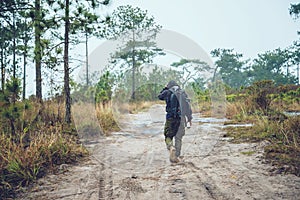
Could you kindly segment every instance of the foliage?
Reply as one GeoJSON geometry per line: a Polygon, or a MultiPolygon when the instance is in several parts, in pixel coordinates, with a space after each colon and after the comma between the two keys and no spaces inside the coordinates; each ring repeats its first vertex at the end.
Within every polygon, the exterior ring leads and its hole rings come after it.
{"type": "Polygon", "coordinates": [[[226,136],[233,137],[235,142],[251,142],[268,141],[268,145],[264,147],[265,153],[264,151],[265,159],[277,167],[273,170],[276,170],[279,172],[292,173],[300,177],[300,161],[299,157],[300,149],[299,147],[300,143],[300,132],[299,134],[300,126],[299,124],[300,120],[300,116],[295,116],[293,117],[289,117],[283,121],[270,120],[264,117],[258,117],[253,127],[245,127],[227,128],[228,134],[227,132],[226,136]]]}
{"type": "Polygon", "coordinates": [[[136,96],[136,101],[141,101],[139,102],[146,101],[156,101],[160,89],[161,90],[163,87],[163,85],[161,85],[153,83],[147,83],[145,84],[144,84],[137,89],[136,96]]]}
{"type": "Polygon", "coordinates": [[[71,94],[73,103],[80,102],[91,103],[95,104],[102,103],[103,105],[107,103],[111,100],[112,96],[113,88],[115,84],[116,78],[116,76],[108,71],[104,72],[106,73],[103,73],[95,85],[90,86],[74,83],[73,84],[73,90],[71,94]]]}
{"type": "Polygon", "coordinates": [[[138,75],[140,66],[145,63],[151,63],[153,58],[158,55],[162,55],[164,54],[161,49],[157,48],[155,42],[153,41],[160,30],[162,26],[157,25],[152,16],[148,16],[147,10],[146,12],[137,7],[133,7],[129,5],[124,6],[120,6],[113,12],[111,17],[107,24],[107,38],[111,39],[115,39],[123,42],[126,44],[121,44],[120,48],[112,57],[113,62],[116,66],[118,63],[120,68],[124,68],[122,72],[123,73],[130,69],[132,78],[131,85],[131,98],[135,100],[136,86],[136,76],[138,75]]]}
{"type": "MultiPolygon", "coordinates": [[[[289,54],[291,58],[291,63],[296,66],[297,64],[297,70],[299,69],[300,61],[300,40],[296,41],[295,40],[293,44],[289,49],[289,54]]],[[[298,83],[300,80],[298,75],[298,81],[297,79],[298,83]]],[[[300,35],[300,32],[299,33],[300,35]]]]}
{"type": "Polygon", "coordinates": [[[0,95],[0,131],[0,143],[1,147],[0,154],[0,198],[12,197],[19,187],[27,185],[31,182],[44,175],[50,169],[55,169],[55,165],[74,162],[80,157],[87,154],[86,150],[78,144],[74,129],[64,124],[62,110],[64,109],[61,98],[57,98],[50,101],[46,101],[42,104],[36,102],[34,99],[30,101],[19,101],[20,97],[20,80],[12,78],[11,80],[7,81],[5,89],[0,95]]]}
{"type": "MultiPolygon", "coordinates": [[[[22,72],[21,67],[21,63],[23,63],[23,68],[27,67],[26,66],[27,58],[30,54],[30,47],[29,43],[33,38],[29,36],[32,31],[31,25],[28,19],[28,11],[32,8],[28,5],[28,1],[12,0],[7,1],[0,1],[0,27],[1,31],[0,36],[0,52],[1,74],[1,82],[2,90],[4,90],[5,82],[8,77],[19,78],[22,72]]],[[[24,86],[25,84],[25,76],[23,76],[24,82],[24,86]]],[[[25,90],[23,90],[24,94],[25,96],[25,90]]]]}
{"type": "Polygon", "coordinates": [[[0,138],[0,143],[2,147],[0,151],[0,158],[1,164],[0,169],[1,179],[0,194],[2,199],[9,192],[13,192],[18,189],[18,187],[27,185],[31,182],[45,175],[46,172],[50,169],[54,169],[55,165],[66,163],[71,163],[78,160],[79,157],[87,154],[87,151],[76,143],[74,136],[65,135],[61,134],[61,128],[57,127],[53,129],[42,130],[39,134],[31,135],[32,139],[29,146],[25,147],[24,144],[18,144],[11,141],[11,138],[7,138],[6,134],[1,133],[0,138]]]}
{"type": "MultiPolygon", "coordinates": [[[[114,99],[124,102],[129,101],[156,101],[159,93],[168,82],[173,79],[178,80],[180,76],[178,70],[168,69],[166,70],[156,65],[148,65],[144,66],[141,66],[139,73],[136,74],[135,78],[136,86],[135,95],[135,100],[132,100],[131,97],[132,75],[130,71],[128,71],[120,76],[115,76],[116,78],[114,90],[114,99]]],[[[177,84],[182,84],[179,80],[177,84]]]]}
{"type": "Polygon", "coordinates": [[[218,74],[220,75],[225,84],[233,88],[240,89],[238,88],[248,86],[251,84],[258,81],[269,80],[274,80],[275,85],[286,84],[293,84],[297,83],[297,79],[292,72],[293,71],[292,67],[299,64],[299,46],[298,42],[294,42],[294,43],[291,47],[284,49],[278,48],[272,51],[268,51],[264,53],[259,54],[258,58],[254,59],[251,63],[248,60],[244,61],[239,60],[244,56],[238,53],[235,53],[233,49],[216,49],[211,52],[212,56],[219,59],[215,61],[216,69],[215,67],[214,77],[218,74]]]}
{"type": "Polygon", "coordinates": [[[17,126],[21,126],[22,125],[22,121],[20,117],[24,109],[28,108],[28,107],[27,103],[23,104],[16,101],[19,100],[21,91],[20,88],[20,82],[18,79],[12,78],[11,80],[7,81],[5,89],[2,94],[1,92],[0,95],[0,104],[2,104],[0,109],[1,119],[2,119],[0,124],[2,129],[15,135],[16,133],[17,126]]]}
{"type": "Polygon", "coordinates": [[[294,3],[296,4],[291,4],[290,7],[289,12],[292,17],[293,15],[296,20],[299,16],[300,14],[300,3],[294,3]]]}
{"type": "Polygon", "coordinates": [[[239,87],[248,85],[248,80],[247,65],[246,67],[247,61],[243,61],[239,60],[244,56],[241,54],[235,53],[233,49],[216,49],[210,52],[213,57],[219,58],[218,59],[215,63],[216,66],[215,71],[214,78],[216,75],[216,73],[219,73],[221,77],[225,84],[226,84],[233,88],[239,88],[239,87]]]}
{"type": "Polygon", "coordinates": [[[269,110],[270,104],[272,99],[268,98],[268,94],[271,94],[274,90],[274,82],[272,81],[259,81],[261,82],[256,82],[251,86],[247,88],[252,104],[256,110],[257,109],[264,111],[262,112],[266,112],[269,110]]]}
{"type": "Polygon", "coordinates": [[[96,93],[95,95],[96,103],[100,103],[105,104],[107,103],[111,100],[112,96],[112,88],[114,84],[115,81],[115,77],[108,71],[106,71],[100,78],[100,79],[96,86],[96,93]]]}
{"type": "Polygon", "coordinates": [[[253,81],[272,80],[274,81],[276,85],[283,84],[295,84],[296,82],[296,78],[291,74],[289,69],[291,64],[290,60],[291,60],[290,56],[288,54],[290,53],[286,50],[281,50],[279,47],[278,49],[261,54],[259,54],[257,59],[254,59],[252,67],[252,69],[249,73],[251,74],[253,81]],[[286,71],[286,73],[283,72],[286,71]]]}
{"type": "Polygon", "coordinates": [[[300,107],[300,86],[296,85],[284,85],[276,88],[276,90],[273,95],[272,93],[270,96],[271,99],[273,99],[271,105],[273,107],[277,107],[284,111],[298,111],[300,107]]]}
{"type": "Polygon", "coordinates": [[[148,12],[143,10],[138,7],[133,7],[130,5],[125,6],[119,6],[112,14],[108,23],[107,32],[106,34],[108,38],[112,38],[116,39],[121,37],[125,38],[129,36],[130,38],[135,34],[137,38],[136,39],[140,38],[147,37],[143,40],[148,40],[156,36],[157,32],[161,29],[161,26],[157,25],[153,16],[148,16],[148,12]]]}
{"type": "Polygon", "coordinates": [[[242,95],[242,99],[234,98],[231,102],[227,104],[227,118],[233,120],[232,123],[243,123],[247,122],[253,124],[253,126],[239,127],[230,127],[226,128],[227,132],[226,136],[233,137],[235,142],[253,142],[268,141],[267,145],[264,147],[265,153],[264,152],[265,159],[275,166],[274,170],[280,173],[284,172],[289,173],[293,173],[300,177],[300,161],[299,157],[300,149],[299,150],[300,140],[299,125],[300,119],[300,115],[290,116],[284,111],[290,111],[291,106],[296,109],[292,111],[300,112],[299,100],[300,90],[298,85],[282,85],[276,87],[273,81],[262,81],[254,83],[252,86],[240,91],[239,96],[242,95]]]}
{"type": "Polygon", "coordinates": [[[57,165],[75,162],[81,157],[88,154],[86,149],[85,149],[78,143],[76,133],[74,132],[74,128],[67,126],[63,123],[63,118],[62,114],[63,106],[62,101],[58,98],[51,101],[45,101],[43,106],[33,101],[29,102],[16,102],[16,105],[25,108],[20,112],[18,117],[15,121],[15,134],[12,134],[11,131],[4,128],[7,124],[3,121],[6,118],[0,117],[1,124],[0,141],[1,148],[0,151],[0,199],[9,197],[13,198],[15,193],[20,189],[20,186],[24,186],[41,177],[51,170],[55,170],[57,165]]]}
{"type": "MultiPolygon", "coordinates": [[[[60,68],[61,64],[69,57],[67,56],[63,59],[63,43],[71,46],[83,42],[78,34],[85,33],[86,39],[92,35],[102,37],[103,35],[99,34],[103,21],[100,17],[98,10],[95,10],[101,5],[107,5],[110,0],[97,1],[93,0],[71,1],[66,5],[67,2],[50,0],[44,1],[37,0],[31,1],[10,0],[10,1],[0,1],[0,20],[1,28],[0,51],[2,88],[3,90],[5,79],[11,75],[15,78],[20,77],[21,71],[21,65],[23,62],[23,82],[26,83],[26,68],[30,61],[27,57],[31,56],[35,64],[36,78],[36,97],[42,101],[42,80],[45,82],[50,82],[51,95],[53,95],[52,90],[60,86],[62,81],[52,80],[55,78],[62,78],[60,68]],[[68,24],[68,42],[64,41],[66,37],[63,30],[66,24],[68,24]],[[68,9],[69,17],[64,16],[68,9]],[[68,20],[69,23],[62,23],[60,22],[68,20]],[[34,47],[30,45],[34,43],[34,47]]],[[[25,89],[26,85],[24,83],[23,98],[25,98],[25,89]]],[[[70,73],[73,67],[71,65],[70,73]]]]}

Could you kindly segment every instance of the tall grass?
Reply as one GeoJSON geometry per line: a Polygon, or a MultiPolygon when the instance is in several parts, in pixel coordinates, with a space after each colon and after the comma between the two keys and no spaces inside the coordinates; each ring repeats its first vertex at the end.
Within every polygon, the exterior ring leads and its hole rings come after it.
{"type": "Polygon", "coordinates": [[[74,122],[78,133],[80,138],[83,139],[84,142],[93,140],[97,140],[102,134],[102,130],[99,123],[97,116],[95,105],[94,103],[84,102],[78,102],[72,105],[72,113],[74,122]]]}
{"type": "Polygon", "coordinates": [[[152,105],[161,103],[161,101],[137,101],[133,102],[120,103],[117,105],[113,105],[113,103],[109,102],[105,104],[100,103],[96,105],[96,112],[97,118],[101,127],[101,129],[104,134],[104,135],[108,136],[112,133],[110,132],[119,131],[120,129],[118,125],[118,121],[122,116],[124,114],[134,114],[149,109],[152,105]]]}
{"type": "Polygon", "coordinates": [[[192,105],[192,109],[194,113],[202,112],[201,113],[202,116],[206,116],[208,117],[212,115],[212,109],[211,109],[212,107],[211,102],[207,101],[201,101],[197,102],[193,104],[192,105]]]}
{"type": "Polygon", "coordinates": [[[115,131],[119,131],[120,129],[117,123],[117,113],[114,113],[112,105],[112,103],[110,102],[106,104],[97,104],[96,107],[96,112],[99,123],[103,132],[106,136],[110,135],[110,133],[115,131]]]}
{"type": "Polygon", "coordinates": [[[88,154],[87,150],[79,143],[73,127],[65,124],[64,125],[62,112],[63,108],[63,105],[53,101],[47,101],[43,105],[33,102],[27,102],[29,105],[28,109],[25,109],[19,119],[15,122],[17,127],[15,135],[7,132],[2,129],[0,133],[0,199],[7,198],[13,198],[15,194],[21,186],[25,186],[29,184],[33,181],[43,176],[48,172],[56,169],[58,165],[65,163],[71,163],[76,161],[88,154]]]}
{"type": "Polygon", "coordinates": [[[234,120],[238,122],[244,122],[249,120],[249,116],[246,105],[242,102],[237,102],[233,103],[231,102],[227,102],[226,111],[226,117],[229,119],[234,120]]]}
{"type": "Polygon", "coordinates": [[[280,172],[286,172],[295,174],[300,177],[300,116],[288,117],[278,111],[283,111],[281,107],[277,108],[275,107],[269,108],[268,113],[258,110],[253,110],[251,105],[249,106],[242,102],[237,101],[237,102],[228,103],[227,110],[227,117],[234,120],[236,122],[249,122],[253,123],[253,127],[243,127],[227,128],[227,136],[233,137],[235,142],[255,142],[267,140],[268,144],[265,148],[265,153],[264,153],[266,160],[276,166],[280,172]]]}
{"type": "Polygon", "coordinates": [[[131,101],[133,102],[120,103],[118,106],[118,110],[119,108],[120,113],[127,113],[134,114],[143,111],[145,111],[151,107],[152,105],[157,104],[164,104],[164,102],[162,101],[131,101]]]}
{"type": "Polygon", "coordinates": [[[282,172],[290,172],[300,176],[300,116],[295,116],[293,117],[289,117],[285,120],[281,122],[282,121],[273,121],[269,120],[261,121],[255,124],[252,131],[253,135],[266,135],[261,139],[266,139],[271,143],[265,147],[265,158],[269,161],[274,165],[278,166],[282,172]]]}

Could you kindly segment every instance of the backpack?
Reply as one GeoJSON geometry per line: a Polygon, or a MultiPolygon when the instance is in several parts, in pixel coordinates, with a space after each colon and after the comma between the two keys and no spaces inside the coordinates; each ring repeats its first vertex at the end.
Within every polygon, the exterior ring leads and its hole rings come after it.
{"type": "Polygon", "coordinates": [[[184,117],[186,116],[189,119],[191,119],[192,112],[190,104],[190,100],[188,98],[187,93],[186,95],[185,91],[178,87],[173,87],[169,89],[172,92],[171,97],[172,98],[176,97],[179,103],[179,111],[177,112],[179,116],[184,117]]]}

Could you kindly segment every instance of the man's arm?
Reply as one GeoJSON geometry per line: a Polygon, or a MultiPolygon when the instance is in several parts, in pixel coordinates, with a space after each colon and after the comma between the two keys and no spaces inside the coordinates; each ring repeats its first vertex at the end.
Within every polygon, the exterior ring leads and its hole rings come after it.
{"type": "Polygon", "coordinates": [[[167,96],[168,92],[168,88],[165,87],[160,93],[158,96],[159,99],[162,100],[166,100],[166,99],[168,95],[167,96]]]}

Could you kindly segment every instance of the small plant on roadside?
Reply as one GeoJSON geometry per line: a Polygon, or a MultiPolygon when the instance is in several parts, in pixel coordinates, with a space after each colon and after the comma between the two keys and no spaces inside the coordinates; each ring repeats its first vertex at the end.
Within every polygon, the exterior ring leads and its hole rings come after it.
{"type": "Polygon", "coordinates": [[[261,81],[253,83],[253,85],[247,88],[247,90],[252,101],[252,103],[256,109],[259,109],[263,111],[263,112],[267,112],[269,110],[272,99],[268,98],[268,95],[271,94],[274,90],[275,86],[273,81],[265,80],[263,81],[261,81]]]}
{"type": "Polygon", "coordinates": [[[105,136],[106,135],[110,135],[110,133],[115,131],[119,131],[120,129],[116,121],[116,116],[114,116],[114,115],[111,102],[108,103],[104,105],[102,104],[97,104],[96,107],[96,111],[97,117],[99,121],[100,126],[105,136]]]}

